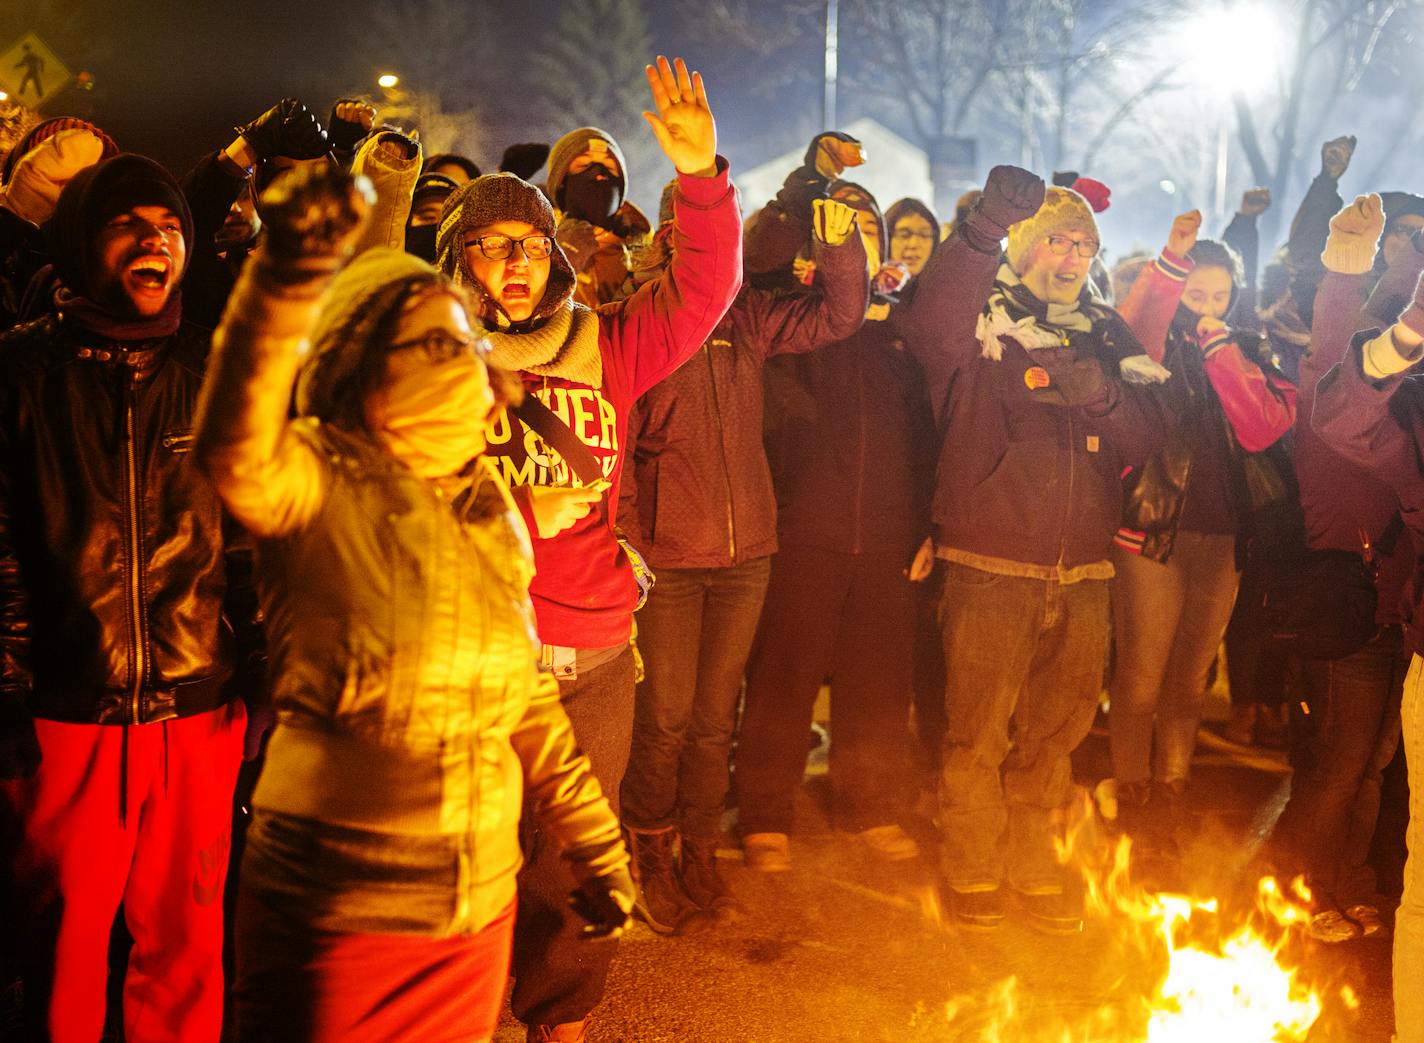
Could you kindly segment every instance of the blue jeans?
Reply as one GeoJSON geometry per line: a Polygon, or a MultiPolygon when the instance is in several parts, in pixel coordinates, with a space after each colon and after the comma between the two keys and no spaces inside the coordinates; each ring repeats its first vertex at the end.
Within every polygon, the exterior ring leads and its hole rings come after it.
{"type": "Polygon", "coordinates": [[[744,672],[768,584],[771,560],[765,556],[729,568],[659,569],[657,584],[638,616],[638,643],[645,662],[645,679],[637,690],[631,755],[622,786],[622,817],[630,827],[651,830],[678,825],[685,836],[717,838],[729,783],[729,756],[744,672]]]}
{"type": "Polygon", "coordinates": [[[945,651],[947,724],[939,791],[943,870],[947,883],[957,891],[987,890],[1003,882],[1027,892],[1051,889],[1060,883],[1051,816],[1071,795],[1071,754],[1090,730],[1098,702],[1109,635],[1109,583],[1100,579],[1069,583],[1001,575],[948,561],[939,616],[945,651]]]}
{"type": "Polygon", "coordinates": [[[1304,873],[1312,887],[1334,898],[1343,907],[1373,898],[1374,880],[1367,862],[1379,812],[1382,775],[1397,750],[1400,734],[1400,699],[1409,662],[1398,627],[1388,627],[1363,649],[1336,661],[1301,661],[1308,715],[1303,722],[1308,732],[1292,783],[1291,796],[1276,825],[1276,845],[1289,863],[1287,874],[1304,873]]]}
{"type": "Polygon", "coordinates": [[[1117,654],[1111,686],[1110,738],[1113,773],[1119,784],[1144,782],[1154,776],[1160,782],[1176,783],[1187,779],[1211,667],[1232,614],[1240,575],[1235,565],[1235,535],[1179,532],[1172,554],[1164,564],[1115,547],[1112,601],[1117,654]],[[1156,771],[1150,770],[1155,736],[1156,771]]]}

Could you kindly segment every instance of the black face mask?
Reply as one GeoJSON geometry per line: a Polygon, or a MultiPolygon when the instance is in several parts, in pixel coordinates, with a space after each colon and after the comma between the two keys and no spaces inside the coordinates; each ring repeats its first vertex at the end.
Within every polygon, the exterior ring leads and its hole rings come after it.
{"type": "Polygon", "coordinates": [[[578,173],[566,177],[561,189],[564,209],[566,213],[601,227],[610,227],[612,217],[622,204],[622,191],[619,179],[610,169],[595,162],[578,173]]]}
{"type": "Polygon", "coordinates": [[[405,237],[405,251],[434,265],[436,260],[436,248],[438,224],[433,223],[419,226],[407,226],[405,237]]]}

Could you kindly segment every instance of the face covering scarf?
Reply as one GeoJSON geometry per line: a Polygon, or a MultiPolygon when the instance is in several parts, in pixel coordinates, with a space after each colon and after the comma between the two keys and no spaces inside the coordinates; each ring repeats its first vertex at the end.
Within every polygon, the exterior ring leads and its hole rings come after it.
{"type": "Polygon", "coordinates": [[[484,447],[485,427],[493,401],[484,364],[473,358],[461,358],[420,368],[399,377],[383,389],[384,418],[376,437],[394,456],[421,478],[439,478],[458,473],[484,447]]]}

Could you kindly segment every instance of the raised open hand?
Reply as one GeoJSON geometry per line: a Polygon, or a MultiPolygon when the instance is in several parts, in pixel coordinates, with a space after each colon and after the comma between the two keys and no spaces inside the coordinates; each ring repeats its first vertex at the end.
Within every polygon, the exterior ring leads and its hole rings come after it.
{"type": "Polygon", "coordinates": [[[369,181],[334,166],[314,166],[296,169],[279,177],[262,195],[260,204],[267,235],[264,249],[274,257],[283,259],[322,258],[343,259],[354,246],[368,217],[375,195],[369,181]]]}
{"type": "Polygon", "coordinates": [[[644,111],[643,115],[650,125],[660,146],[679,173],[712,177],[716,172],[716,129],[700,73],[690,73],[681,57],[670,64],[666,57],[658,56],[656,66],[646,66],[646,73],[657,112],[644,111]]]}

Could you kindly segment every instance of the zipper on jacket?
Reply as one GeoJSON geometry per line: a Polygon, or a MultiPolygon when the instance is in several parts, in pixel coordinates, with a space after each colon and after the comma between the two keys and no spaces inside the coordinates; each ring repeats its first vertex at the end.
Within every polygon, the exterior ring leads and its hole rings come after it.
{"type": "Polygon", "coordinates": [[[1058,562],[1060,569],[1064,564],[1067,539],[1072,516],[1076,463],[1076,436],[1071,409],[1066,411],[1068,430],[1068,476],[1066,502],[1060,539],[1060,547],[1058,562]]]}
{"type": "Polygon", "coordinates": [[[142,599],[140,517],[133,387],[135,376],[131,367],[124,367],[124,390],[125,432],[123,457],[125,473],[126,518],[128,526],[128,586],[132,649],[131,663],[132,667],[131,686],[128,696],[127,718],[130,724],[139,725],[141,694],[147,669],[146,656],[146,629],[142,599]]]}
{"type": "Polygon", "coordinates": [[[713,407],[717,428],[719,451],[723,466],[724,484],[726,492],[726,505],[729,560],[730,564],[736,564],[736,546],[734,526],[733,494],[726,454],[725,433],[716,384],[714,366],[709,345],[704,345],[703,351],[707,359],[713,407]]]}

